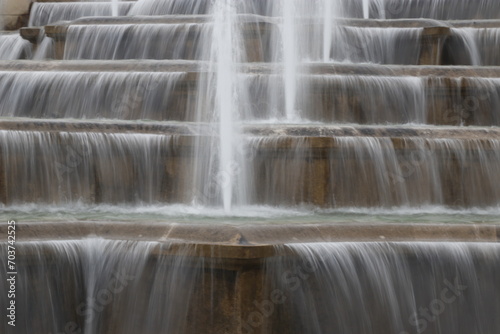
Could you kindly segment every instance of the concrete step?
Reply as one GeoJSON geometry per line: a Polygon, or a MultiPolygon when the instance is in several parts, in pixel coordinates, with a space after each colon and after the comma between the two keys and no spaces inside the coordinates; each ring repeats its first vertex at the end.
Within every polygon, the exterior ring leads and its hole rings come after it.
{"type": "MultiPolygon", "coordinates": [[[[51,240],[76,240],[92,236],[105,239],[113,239],[164,242],[170,239],[182,243],[186,242],[199,245],[192,249],[192,256],[200,256],[240,260],[261,259],[277,255],[279,250],[272,246],[288,244],[314,242],[406,242],[500,242],[500,225],[468,222],[467,224],[451,224],[415,223],[399,224],[380,222],[375,224],[357,223],[348,223],[270,224],[249,224],[245,225],[188,223],[180,224],[165,222],[160,223],[140,222],[59,222],[16,222],[19,233],[19,242],[51,240]],[[210,246],[218,250],[214,252],[207,252],[210,246]]],[[[0,237],[7,237],[7,227],[4,223],[0,228],[0,237]]],[[[173,254],[176,248],[163,250],[165,254],[173,254]]]]}
{"type": "MultiPolygon", "coordinates": [[[[269,125],[246,125],[243,129],[244,137],[240,163],[248,170],[250,203],[282,206],[304,204],[322,207],[381,207],[435,205],[454,207],[488,207],[500,204],[500,184],[497,176],[500,171],[500,130],[492,128],[361,127],[269,125]]],[[[91,203],[133,203],[137,200],[165,203],[189,203],[194,190],[209,200],[208,194],[193,183],[193,166],[204,157],[194,152],[211,152],[209,146],[218,137],[212,137],[206,125],[194,124],[100,123],[67,121],[63,122],[15,120],[0,122],[2,141],[2,178],[0,182],[0,198],[3,203],[64,203],[76,198],[91,203]],[[38,173],[30,172],[30,166],[37,166],[38,173]]]]}
{"type": "MultiPolygon", "coordinates": [[[[428,65],[500,65],[500,60],[492,45],[500,28],[500,20],[470,21],[439,21],[422,19],[404,20],[373,20],[343,19],[336,22],[340,25],[334,29],[341,35],[334,38],[337,49],[332,50],[331,55],[334,59],[347,60],[358,62],[392,63],[428,65]],[[375,49],[381,49],[381,54],[370,54],[372,43],[378,44],[375,49]],[[388,49],[387,43],[394,44],[401,56],[388,49]]],[[[209,38],[209,17],[204,15],[155,16],[134,17],[84,18],[67,23],[45,26],[45,33],[55,40],[55,59],[119,59],[123,58],[178,59],[203,59],[203,55],[199,52],[201,42],[209,38]],[[109,53],[81,47],[80,38],[84,38],[86,43],[97,38],[110,40],[106,42],[109,53]],[[159,33],[164,37],[148,42],[146,49],[135,44],[159,33]],[[175,52],[170,47],[167,53],[166,40],[168,45],[184,45],[183,49],[175,52]],[[123,50],[140,49],[142,53],[136,54],[123,50]],[[68,28],[72,32],[69,41],[67,40],[68,28]]],[[[280,44],[275,40],[280,33],[278,28],[281,19],[273,18],[264,18],[253,15],[239,15],[245,42],[245,61],[254,62],[272,62],[279,59],[279,50],[271,46],[280,44]]],[[[303,18],[300,38],[307,41],[312,38],[306,34],[323,30],[319,24],[303,18]]],[[[36,45],[40,39],[41,28],[22,28],[21,35],[36,45]]],[[[313,51],[320,46],[314,45],[303,46],[312,50],[312,60],[322,54],[322,50],[313,51]]]]}
{"type": "MultiPolygon", "coordinates": [[[[198,59],[203,56],[199,54],[199,42],[207,39],[205,35],[209,33],[209,27],[206,16],[176,16],[172,17],[146,17],[86,18],[75,21],[69,24],[45,26],[45,33],[56,41],[56,59],[64,58],[71,59],[76,57],[104,59],[117,56],[116,51],[109,55],[97,55],[91,50],[80,50],[79,36],[83,34],[88,38],[93,38],[98,34],[102,37],[106,36],[110,38],[111,46],[121,40],[123,34],[127,34],[129,43],[134,41],[134,33],[139,34],[141,30],[147,29],[165,34],[165,37],[148,44],[149,49],[143,51],[141,58],[164,58],[179,57],[185,59],[198,59]],[[158,52],[165,47],[164,39],[169,39],[170,45],[186,45],[185,50],[174,56],[166,52],[158,52]],[[71,39],[67,39],[68,28],[79,32],[72,32],[71,39]],[[81,25],[90,27],[80,27],[81,25]]],[[[449,34],[449,28],[427,20],[411,20],[388,23],[377,21],[369,21],[364,23],[358,20],[345,20],[340,23],[345,27],[357,28],[361,26],[365,28],[381,27],[389,29],[399,28],[408,30],[420,28],[419,36],[401,36],[399,48],[420,46],[417,50],[420,54],[416,62],[422,65],[426,64],[435,65],[441,62],[441,50],[446,39],[449,34]]],[[[238,18],[244,25],[242,29],[245,43],[246,61],[253,62],[268,62],[275,61],[277,49],[271,46],[278,43],[273,41],[279,33],[279,19],[271,19],[250,15],[242,15],[238,18]]],[[[303,28],[304,32],[317,30],[316,23],[304,19],[303,28]]],[[[346,55],[350,57],[360,56],[356,54],[362,52],[362,46],[354,45],[345,45],[352,50],[353,55],[346,55]]],[[[129,49],[134,46],[117,44],[113,47],[129,49]]],[[[35,35],[35,30],[22,33],[28,37],[35,35]]],[[[359,43],[365,43],[364,38],[361,33],[359,43]]],[[[122,57],[139,57],[136,55],[124,55],[122,57]]],[[[379,38],[394,38],[393,35],[379,38]]],[[[346,43],[358,43],[350,41],[346,43]]],[[[403,60],[391,60],[397,62],[403,60]]]]}
{"type": "MultiPolygon", "coordinates": [[[[89,324],[73,310],[90,310],[90,306],[99,307],[99,319],[94,326],[109,333],[154,333],[170,331],[172,324],[150,314],[151,310],[180,318],[173,324],[184,333],[269,333],[266,329],[272,326],[273,332],[299,334],[301,326],[308,325],[308,317],[300,316],[294,306],[306,295],[317,300],[316,305],[323,305],[361,293],[366,297],[358,306],[371,306],[381,320],[371,325],[370,332],[380,334],[390,332],[392,325],[389,314],[395,306],[405,319],[410,318],[414,309],[380,302],[378,298],[369,298],[379,286],[387,289],[376,292],[388,294],[396,288],[387,285],[388,276],[392,280],[404,274],[410,291],[401,290],[411,296],[425,296],[424,301],[435,300],[435,291],[429,291],[429,287],[446,287],[445,293],[468,300],[478,298],[487,303],[485,320],[492,329],[496,324],[494,315],[499,297],[493,293],[498,265],[498,228],[490,225],[366,225],[310,225],[255,228],[248,227],[166,224],[162,225],[89,223],[57,224],[49,223],[35,224],[18,222],[17,226],[16,260],[17,280],[23,288],[16,291],[16,310],[20,313],[34,315],[45,308],[47,300],[69,312],[53,311],[50,307],[45,313],[53,322],[35,316],[25,325],[26,333],[37,328],[47,330],[70,328],[88,330],[89,324]],[[103,268],[92,262],[99,270],[89,275],[87,263],[97,257],[108,266],[103,268]],[[297,240],[311,238],[342,243],[317,243],[294,245],[297,240]],[[336,299],[331,291],[337,281],[347,284],[336,299]],[[246,238],[257,243],[247,245],[237,242],[246,238]],[[278,238],[270,243],[258,243],[274,236],[278,238]],[[461,294],[452,288],[458,287],[468,291],[461,294]],[[305,256],[301,246],[313,251],[305,256]],[[89,291],[96,291],[90,305],[89,291]],[[184,304],[197,306],[183,309],[184,304]],[[411,242],[416,238],[427,242],[411,242]],[[426,284],[418,284],[423,277],[426,284]]],[[[313,324],[343,327],[329,321],[341,308],[317,308],[321,321],[313,324]]],[[[439,325],[456,326],[456,319],[443,318],[439,325]]],[[[449,311],[462,310],[457,303],[446,303],[449,311]]],[[[0,236],[7,238],[7,229],[4,223],[0,228],[0,236]]],[[[366,322],[367,315],[359,316],[366,322]]]]}
{"type": "MultiPolygon", "coordinates": [[[[74,20],[82,17],[103,16],[112,16],[114,4],[110,1],[104,2],[90,1],[92,2],[38,2],[33,4],[31,8],[29,26],[43,26],[57,22],[74,20]]],[[[116,6],[117,15],[126,15],[136,2],[134,1],[119,1],[116,6]]]]}
{"type": "MultiPolygon", "coordinates": [[[[0,80],[5,83],[0,91],[3,103],[0,107],[0,115],[4,117],[61,118],[106,118],[130,120],[145,119],[161,121],[186,121],[203,120],[205,115],[196,115],[197,100],[209,109],[212,103],[198,94],[199,76],[208,80],[210,76],[208,64],[201,62],[169,61],[59,61],[43,62],[21,61],[6,61],[0,63],[0,80]],[[45,99],[41,91],[50,92],[56,99],[45,99]]],[[[408,123],[464,126],[496,126],[500,124],[498,92],[500,88],[500,67],[447,67],[316,64],[299,68],[300,90],[297,99],[297,110],[308,110],[301,116],[308,121],[332,123],[390,124],[403,124],[408,123]]],[[[239,67],[241,86],[238,115],[245,121],[265,121],[271,118],[283,119],[285,113],[282,101],[284,97],[283,78],[273,74],[281,68],[270,64],[246,64],[239,67]]]]}

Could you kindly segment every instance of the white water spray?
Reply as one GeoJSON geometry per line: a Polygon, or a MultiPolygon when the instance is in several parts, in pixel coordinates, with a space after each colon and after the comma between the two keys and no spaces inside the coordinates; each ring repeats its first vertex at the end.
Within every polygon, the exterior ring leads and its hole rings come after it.
{"type": "Polygon", "coordinates": [[[220,0],[215,3],[214,12],[214,42],[216,53],[216,74],[217,78],[216,95],[216,113],[219,117],[220,150],[219,155],[219,182],[221,189],[224,208],[225,212],[230,212],[232,206],[234,177],[233,173],[234,157],[234,145],[235,141],[233,113],[236,111],[235,102],[235,54],[237,47],[234,42],[233,35],[233,22],[234,14],[229,0],[220,0]]]}
{"type": "Polygon", "coordinates": [[[325,0],[324,19],[323,45],[323,62],[328,62],[330,59],[330,55],[332,40],[332,32],[333,26],[332,28],[333,10],[333,0],[325,0]]]}
{"type": "Polygon", "coordinates": [[[117,17],[115,16],[119,16],[118,3],[119,0],[111,0],[112,2],[112,16],[117,17]]]}
{"type": "Polygon", "coordinates": [[[295,11],[295,1],[291,0],[283,0],[283,47],[284,69],[285,102],[286,117],[289,121],[297,119],[296,110],[296,97],[297,75],[297,61],[296,30],[295,22],[296,18],[295,11]]]}
{"type": "Polygon", "coordinates": [[[369,10],[370,0],[363,0],[363,18],[365,19],[369,19],[369,10]]]}

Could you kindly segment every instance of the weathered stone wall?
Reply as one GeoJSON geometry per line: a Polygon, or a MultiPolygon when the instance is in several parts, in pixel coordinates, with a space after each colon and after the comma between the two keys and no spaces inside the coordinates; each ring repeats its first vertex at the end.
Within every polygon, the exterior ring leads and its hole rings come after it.
{"type": "Polygon", "coordinates": [[[14,30],[18,29],[23,26],[26,26],[29,18],[29,12],[32,0],[0,0],[0,30],[14,30]]]}

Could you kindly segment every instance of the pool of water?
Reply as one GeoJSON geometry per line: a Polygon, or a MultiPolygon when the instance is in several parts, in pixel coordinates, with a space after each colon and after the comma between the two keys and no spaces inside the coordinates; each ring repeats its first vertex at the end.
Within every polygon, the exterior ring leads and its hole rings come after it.
{"type": "Polygon", "coordinates": [[[70,222],[74,221],[109,222],[201,223],[254,224],[286,224],[295,223],[299,224],[344,223],[443,223],[466,224],[476,223],[500,224],[500,207],[464,209],[454,209],[433,206],[408,208],[358,208],[324,209],[305,207],[242,206],[233,208],[232,213],[227,213],[221,208],[191,205],[144,205],[138,206],[116,205],[91,205],[79,204],[63,206],[55,206],[35,204],[26,204],[0,207],[0,221],[15,220],[19,222],[70,222]]]}

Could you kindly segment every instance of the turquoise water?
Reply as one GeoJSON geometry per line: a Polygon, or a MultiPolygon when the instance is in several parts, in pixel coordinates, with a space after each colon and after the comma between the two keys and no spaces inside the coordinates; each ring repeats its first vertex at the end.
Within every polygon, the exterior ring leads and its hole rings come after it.
{"type": "Polygon", "coordinates": [[[27,204],[28,205],[6,206],[0,208],[0,220],[5,221],[13,219],[19,222],[69,222],[73,221],[126,222],[205,223],[210,224],[217,223],[240,224],[284,224],[296,223],[300,224],[315,223],[445,223],[464,224],[477,223],[500,224],[500,207],[482,208],[461,210],[442,207],[388,208],[381,209],[367,208],[320,209],[308,207],[288,207],[252,206],[235,207],[231,213],[227,213],[221,208],[201,206],[175,205],[145,205],[141,206],[109,205],[92,205],[78,204],[69,206],[58,206],[27,204]]]}

